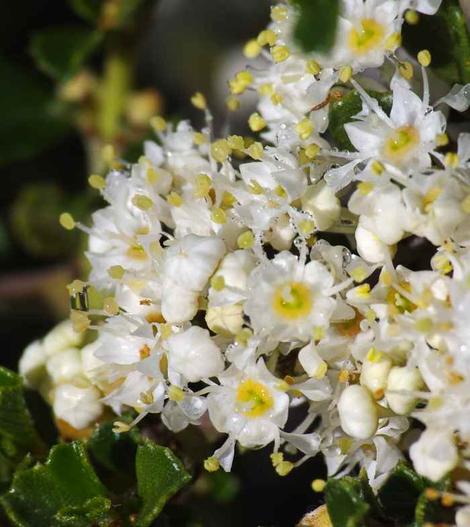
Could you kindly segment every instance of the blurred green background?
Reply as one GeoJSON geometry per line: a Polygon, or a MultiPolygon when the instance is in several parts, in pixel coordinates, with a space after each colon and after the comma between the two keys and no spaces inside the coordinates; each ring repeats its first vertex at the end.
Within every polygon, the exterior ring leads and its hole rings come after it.
{"type": "MultiPolygon", "coordinates": [[[[104,174],[107,168],[102,155],[103,147],[111,144],[118,156],[131,160],[138,158],[143,139],[151,135],[149,118],[161,112],[171,119],[191,118],[196,125],[202,125],[200,113],[191,106],[189,99],[194,92],[201,91],[207,96],[218,127],[230,126],[236,129],[238,117],[232,115],[230,124],[225,107],[226,80],[246,63],[240,50],[244,42],[258,33],[269,21],[269,2],[264,0],[21,0],[2,4],[0,20],[0,182],[0,300],[1,364],[16,370],[19,355],[29,342],[44,335],[54,323],[67,317],[69,305],[65,285],[87,271],[82,253],[87,241],[77,232],[64,231],[57,220],[61,212],[70,211],[76,218],[88,224],[91,212],[101,204],[98,195],[87,183],[90,174],[104,174]]],[[[286,478],[276,476],[269,460],[269,452],[260,451],[237,457],[232,476],[218,473],[199,480],[189,496],[183,496],[183,506],[173,504],[172,523],[159,518],[159,525],[175,525],[175,518],[181,517],[181,525],[228,526],[291,526],[318,501],[310,489],[313,467],[309,462],[286,478]]]]}

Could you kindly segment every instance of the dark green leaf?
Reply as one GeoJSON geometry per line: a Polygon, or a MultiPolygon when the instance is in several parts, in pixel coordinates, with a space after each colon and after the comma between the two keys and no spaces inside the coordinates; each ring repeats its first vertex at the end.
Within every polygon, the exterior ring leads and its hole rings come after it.
{"type": "Polygon", "coordinates": [[[69,125],[62,107],[54,101],[52,91],[30,72],[24,71],[20,68],[7,62],[4,58],[0,56],[0,77],[2,81],[0,87],[0,114],[2,118],[2,125],[0,129],[0,165],[14,161],[33,157],[56,142],[68,132],[69,125]]]}
{"type": "Polygon", "coordinates": [[[136,527],[148,527],[159,514],[167,501],[190,480],[190,476],[184,468],[180,460],[169,449],[148,441],[138,447],[136,459],[137,491],[142,501],[142,507],[136,523],[136,527]]]}
{"type": "Polygon", "coordinates": [[[405,47],[414,54],[424,48],[430,50],[432,57],[431,67],[441,77],[451,83],[470,83],[470,37],[466,22],[465,16],[460,8],[458,0],[444,0],[437,14],[433,16],[421,16],[419,24],[415,26],[404,26],[403,37],[405,47]]]}
{"type": "Polygon", "coordinates": [[[54,517],[56,524],[61,527],[88,527],[91,525],[110,525],[110,519],[109,512],[111,508],[111,501],[107,498],[101,496],[97,496],[87,500],[82,504],[75,506],[66,506],[61,508],[54,517]]]}
{"type": "MultiPolygon", "coordinates": [[[[41,440],[36,431],[25,401],[21,379],[17,374],[0,366],[0,452],[2,455],[0,459],[0,465],[2,465],[1,460],[20,461],[28,451],[38,454],[44,451],[44,445],[41,440]]],[[[5,469],[4,463],[0,471],[2,473],[5,469]]]]}
{"type": "Polygon", "coordinates": [[[21,469],[16,472],[10,490],[0,499],[5,511],[12,524],[18,527],[58,527],[62,525],[69,525],[80,526],[90,525],[89,518],[96,518],[97,512],[97,503],[101,506],[104,513],[109,506],[105,489],[97,477],[88,460],[83,444],[79,442],[75,442],[68,444],[61,444],[54,446],[51,450],[47,460],[44,464],[38,464],[31,468],[21,469]]]}
{"type": "Polygon", "coordinates": [[[326,503],[331,521],[334,527],[362,527],[365,518],[369,511],[370,507],[362,495],[361,484],[357,479],[350,477],[344,477],[340,479],[332,479],[328,480],[325,490],[326,503]]]}
{"type": "Polygon", "coordinates": [[[447,524],[452,524],[455,517],[455,509],[442,506],[440,500],[430,500],[427,498],[425,493],[422,493],[417,502],[415,512],[416,527],[423,527],[430,524],[434,525],[447,524]]]}
{"type": "Polygon", "coordinates": [[[108,470],[117,472],[124,471],[134,473],[135,457],[140,437],[137,429],[133,428],[129,433],[117,433],[112,430],[114,426],[113,422],[106,422],[97,427],[93,434],[87,443],[87,447],[94,460],[99,464],[108,470]]]}
{"type": "Polygon", "coordinates": [[[339,0],[297,0],[294,2],[298,5],[299,13],[299,17],[294,32],[294,38],[305,52],[315,51],[320,52],[327,52],[333,45],[335,41],[339,11],[339,0]]]}
{"type": "Polygon", "coordinates": [[[79,27],[62,27],[50,28],[42,31],[34,35],[31,42],[31,52],[39,68],[52,77],[60,81],[64,81],[69,79],[75,75],[80,69],[85,61],[98,46],[102,39],[102,34],[101,32],[79,27]]]}
{"type": "Polygon", "coordinates": [[[399,463],[386,481],[380,489],[378,495],[378,500],[386,516],[397,520],[401,522],[411,522],[414,518],[416,504],[420,495],[430,483],[427,480],[420,476],[404,463],[399,463]]]}
{"type": "MultiPolygon", "coordinates": [[[[354,121],[353,116],[360,112],[362,108],[362,101],[360,95],[354,90],[353,90],[341,96],[341,98],[330,103],[329,114],[329,131],[337,146],[341,149],[351,151],[355,150],[348,137],[344,128],[344,124],[354,121]]],[[[390,92],[380,92],[368,91],[369,95],[377,100],[386,113],[390,112],[392,101],[390,92]]]]}

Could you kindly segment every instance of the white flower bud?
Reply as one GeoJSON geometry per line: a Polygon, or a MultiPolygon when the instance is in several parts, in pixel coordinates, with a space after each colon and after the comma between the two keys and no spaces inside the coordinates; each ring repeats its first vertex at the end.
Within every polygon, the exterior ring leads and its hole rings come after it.
{"type": "Polygon", "coordinates": [[[255,266],[256,260],[254,256],[250,251],[244,250],[237,250],[226,255],[223,259],[216,273],[218,276],[222,276],[226,287],[232,287],[244,290],[246,289],[248,277],[250,273],[255,266]]]}
{"type": "Polygon", "coordinates": [[[207,310],[205,318],[207,325],[213,332],[224,335],[236,335],[242,329],[243,323],[243,309],[241,304],[231,304],[229,305],[210,307],[207,310]]]}
{"type": "Polygon", "coordinates": [[[291,225],[289,217],[286,215],[279,218],[279,219],[268,233],[266,233],[266,241],[270,243],[273,248],[279,251],[285,250],[289,250],[292,244],[292,241],[295,236],[296,232],[293,226],[291,225]]]}
{"type": "Polygon", "coordinates": [[[359,224],[356,229],[355,234],[357,249],[361,257],[371,263],[380,263],[386,260],[390,255],[390,248],[384,243],[374,234],[359,224]]]}
{"type": "Polygon", "coordinates": [[[46,365],[47,371],[51,379],[54,384],[60,384],[72,380],[83,373],[80,351],[76,348],[70,348],[55,354],[49,358],[46,365]]]}
{"type": "Polygon", "coordinates": [[[323,181],[309,186],[301,198],[302,209],[311,214],[315,223],[319,230],[325,230],[332,226],[339,218],[341,210],[340,200],[336,197],[334,190],[323,181]]]}
{"type": "Polygon", "coordinates": [[[418,441],[412,444],[410,448],[410,456],[417,472],[433,481],[437,481],[443,477],[450,471],[458,465],[458,451],[453,436],[452,431],[448,429],[433,429],[427,428],[421,435],[418,441]]]}
{"type": "Polygon", "coordinates": [[[199,308],[199,293],[187,289],[178,285],[164,285],[162,289],[162,314],[167,322],[174,323],[179,323],[191,320],[196,314],[199,308]]]}
{"type": "Polygon", "coordinates": [[[220,350],[210,337],[209,332],[206,330],[196,326],[192,326],[187,330],[171,336],[167,341],[167,345],[169,352],[169,367],[182,375],[190,382],[196,382],[202,379],[215,376],[222,372],[224,368],[224,362],[220,350]]]}
{"type": "Polygon", "coordinates": [[[44,338],[43,343],[45,352],[48,357],[67,348],[78,347],[81,343],[83,339],[83,335],[74,331],[72,324],[70,320],[65,320],[53,328],[44,338]]]}
{"type": "Polygon", "coordinates": [[[311,377],[319,379],[323,378],[325,375],[327,370],[327,366],[326,362],[322,359],[318,353],[311,344],[309,344],[300,350],[298,357],[300,363],[307,374],[311,377]]]}
{"type": "Polygon", "coordinates": [[[411,412],[415,408],[417,400],[415,395],[404,395],[390,392],[402,390],[414,392],[423,388],[423,380],[419,371],[417,368],[401,367],[393,367],[390,371],[387,382],[387,386],[385,394],[389,406],[397,415],[405,415],[411,412]]]}
{"type": "Polygon", "coordinates": [[[360,378],[360,383],[367,388],[374,394],[383,390],[385,390],[389,373],[392,367],[392,362],[388,357],[384,357],[377,360],[372,361],[367,358],[363,361],[360,378]]]}
{"type": "Polygon", "coordinates": [[[470,505],[468,505],[463,507],[458,510],[455,517],[456,525],[458,527],[466,527],[470,526],[470,505]]]}
{"type": "Polygon", "coordinates": [[[376,405],[367,389],[359,385],[351,385],[344,390],[338,402],[338,410],[342,429],[347,434],[357,439],[366,439],[374,435],[378,426],[378,414],[376,405]]]}
{"type": "Polygon", "coordinates": [[[46,359],[43,345],[37,340],[28,345],[25,349],[19,361],[19,372],[28,387],[33,388],[37,388],[44,379],[46,375],[45,360],[46,359]]]}
{"type": "Polygon", "coordinates": [[[100,392],[92,386],[83,388],[77,387],[71,384],[62,384],[56,388],[54,396],[53,410],[56,417],[65,421],[78,430],[85,428],[97,420],[100,416],[103,409],[103,405],[100,400],[101,396],[100,392]]]}
{"type": "Polygon", "coordinates": [[[81,352],[82,368],[83,373],[87,379],[91,382],[96,384],[98,380],[97,369],[101,367],[105,364],[102,360],[98,359],[95,355],[96,350],[98,349],[101,344],[100,340],[97,340],[83,347],[80,351],[81,352]]]}

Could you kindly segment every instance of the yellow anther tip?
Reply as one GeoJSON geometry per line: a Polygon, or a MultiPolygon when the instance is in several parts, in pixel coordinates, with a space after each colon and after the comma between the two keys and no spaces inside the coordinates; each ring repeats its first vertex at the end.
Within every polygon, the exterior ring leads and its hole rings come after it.
{"type": "Polygon", "coordinates": [[[418,62],[424,67],[428,67],[431,63],[431,54],[428,49],[424,49],[419,52],[417,56],[418,62]]]}
{"type": "Polygon", "coordinates": [[[61,226],[67,230],[72,230],[75,228],[76,224],[74,220],[72,215],[70,213],[64,212],[59,217],[59,222],[61,226]]]}

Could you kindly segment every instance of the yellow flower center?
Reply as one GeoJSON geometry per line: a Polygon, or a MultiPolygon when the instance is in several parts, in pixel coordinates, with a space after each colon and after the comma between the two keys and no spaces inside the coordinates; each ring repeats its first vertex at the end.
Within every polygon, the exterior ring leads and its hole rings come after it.
{"type": "Polygon", "coordinates": [[[298,282],[290,282],[281,285],[274,292],[272,305],[273,305],[274,312],[282,318],[293,320],[305,317],[311,312],[313,302],[312,301],[312,295],[310,290],[305,284],[298,282]]]}
{"type": "Polygon", "coordinates": [[[147,254],[143,246],[139,244],[130,247],[127,251],[127,256],[132,259],[137,260],[146,260],[147,258],[147,254]]]}
{"type": "Polygon", "coordinates": [[[420,138],[418,130],[412,126],[404,126],[395,130],[389,137],[385,144],[384,151],[385,156],[392,162],[396,162],[400,161],[419,144],[420,138]]]}
{"type": "Polygon", "coordinates": [[[350,31],[348,41],[350,49],[357,55],[362,55],[367,53],[381,44],[384,38],[384,26],[373,19],[366,18],[361,20],[359,27],[353,27],[350,31]]]}
{"type": "Polygon", "coordinates": [[[423,195],[422,200],[422,208],[424,212],[429,213],[431,210],[434,203],[439,197],[442,192],[443,188],[435,186],[437,187],[432,187],[423,195]]]}
{"type": "Polygon", "coordinates": [[[238,387],[236,399],[239,404],[239,411],[247,417],[254,418],[262,416],[273,407],[273,398],[267,386],[260,382],[251,379],[247,379],[241,383],[238,387]]]}

